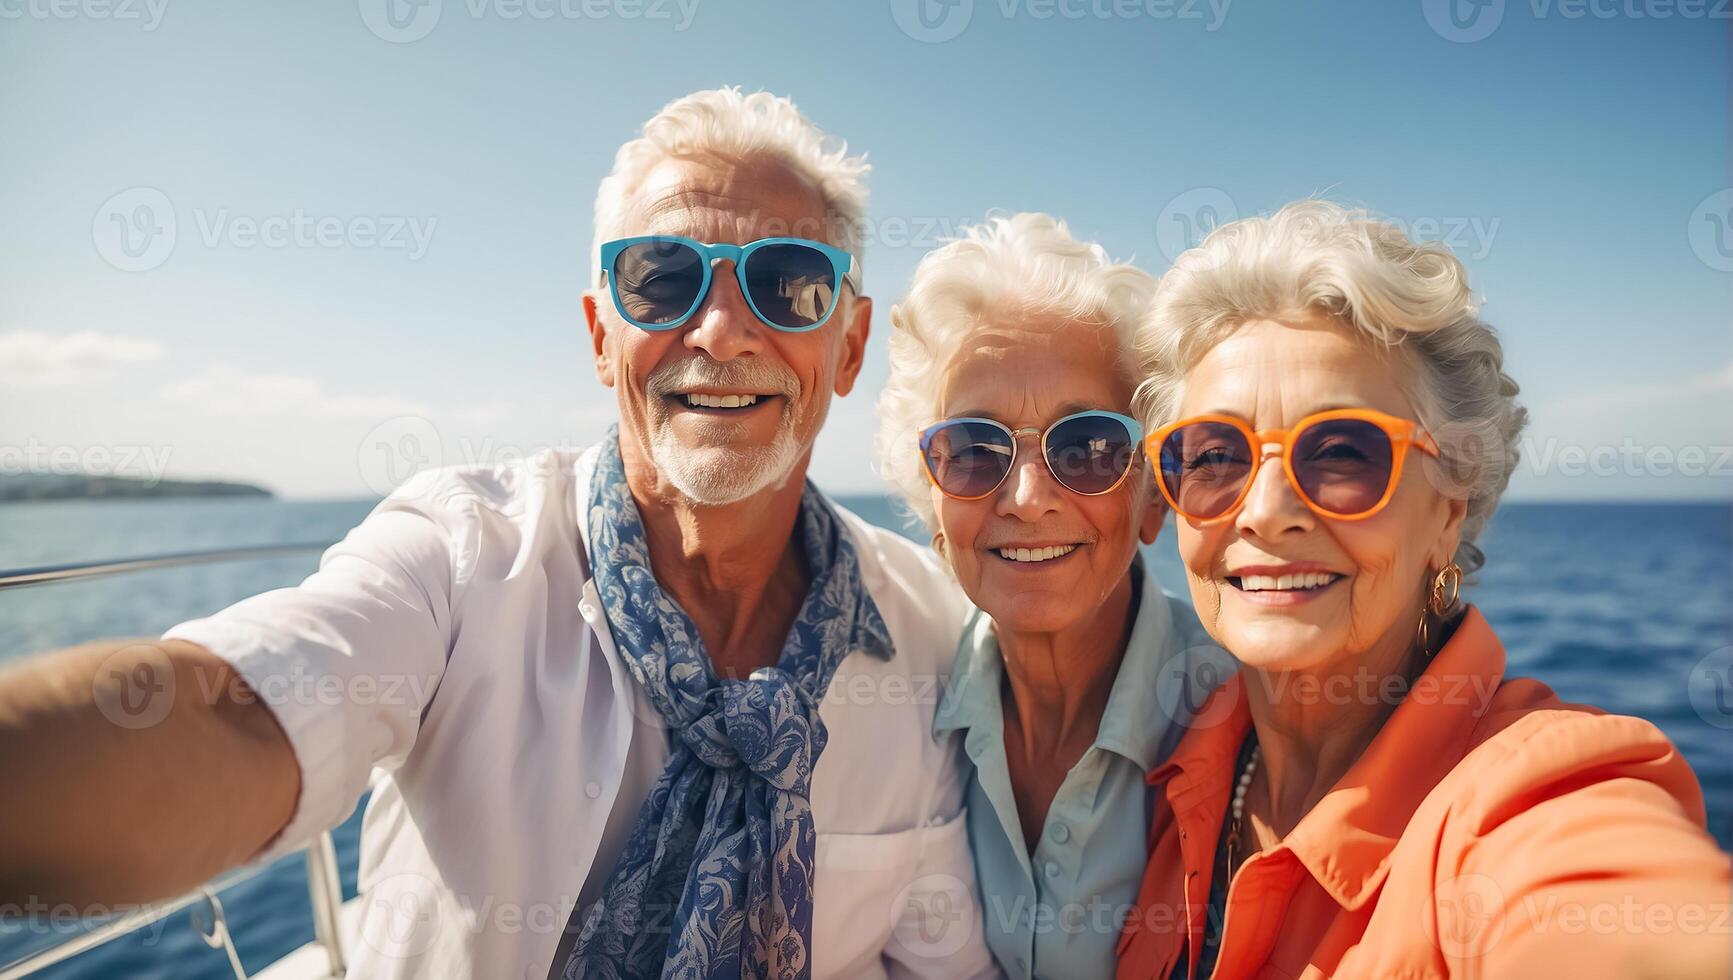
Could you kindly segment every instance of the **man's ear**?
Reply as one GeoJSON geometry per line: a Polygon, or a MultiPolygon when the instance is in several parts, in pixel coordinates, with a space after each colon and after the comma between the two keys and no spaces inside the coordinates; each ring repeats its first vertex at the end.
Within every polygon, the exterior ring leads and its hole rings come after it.
{"type": "Polygon", "coordinates": [[[849,309],[843,337],[844,350],[835,376],[834,389],[836,395],[842,397],[850,393],[864,363],[864,354],[870,331],[872,301],[870,297],[860,296],[855,299],[849,309]]]}
{"type": "Polygon", "coordinates": [[[598,380],[605,386],[614,387],[614,367],[612,358],[607,348],[607,331],[599,313],[597,290],[585,290],[582,299],[582,306],[591,341],[594,364],[598,380]]]}

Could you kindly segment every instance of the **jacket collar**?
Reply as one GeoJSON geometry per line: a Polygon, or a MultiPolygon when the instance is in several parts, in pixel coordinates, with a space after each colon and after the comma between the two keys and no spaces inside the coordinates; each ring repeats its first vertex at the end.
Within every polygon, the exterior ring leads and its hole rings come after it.
{"type": "MultiPolygon", "coordinates": [[[[1377,892],[1389,870],[1389,855],[1422,801],[1460,761],[1474,729],[1504,677],[1505,651],[1478,608],[1469,605],[1450,640],[1434,657],[1360,757],[1282,843],[1344,910],[1361,908],[1377,892]]],[[[1148,776],[1151,784],[1168,783],[1167,797],[1181,821],[1194,809],[1219,821],[1237,773],[1230,771],[1251,722],[1245,691],[1248,674],[1243,672],[1218,689],[1203,703],[1189,732],[1169,761],[1148,776]]]]}

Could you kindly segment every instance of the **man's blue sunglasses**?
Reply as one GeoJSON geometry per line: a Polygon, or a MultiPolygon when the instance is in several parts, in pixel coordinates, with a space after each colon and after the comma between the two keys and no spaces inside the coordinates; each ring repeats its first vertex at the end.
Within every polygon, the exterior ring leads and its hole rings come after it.
{"type": "Polygon", "coordinates": [[[712,285],[714,260],[732,260],[741,292],[755,316],[769,327],[786,332],[806,332],[824,325],[836,308],[842,283],[859,288],[852,278],[853,258],[847,251],[821,242],[798,238],[765,238],[745,244],[705,243],[677,236],[646,236],[612,240],[601,245],[600,263],[617,311],[628,323],[650,332],[677,329],[702,305],[712,285]]]}

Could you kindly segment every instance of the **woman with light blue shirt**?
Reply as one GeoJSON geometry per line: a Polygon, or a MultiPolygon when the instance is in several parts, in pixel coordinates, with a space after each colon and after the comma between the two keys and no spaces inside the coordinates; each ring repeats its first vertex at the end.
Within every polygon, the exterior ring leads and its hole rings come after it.
{"type": "Polygon", "coordinates": [[[974,767],[968,790],[968,828],[979,879],[985,936],[1001,967],[1014,978],[1111,977],[1120,925],[1133,906],[1146,857],[1149,798],[1145,777],[1177,742],[1192,707],[1232,672],[1231,660],[1210,640],[1187,605],[1162,591],[1139,557],[1139,543],[1154,543],[1167,513],[1140,448],[1141,428],[1128,414],[1136,382],[1130,332],[1149,306],[1155,283],[1149,275],[1071,237],[1064,224],[1044,214],[1022,214],[990,220],[922,259],[906,299],[892,310],[891,372],[880,402],[879,463],[931,531],[934,544],[980,611],[966,628],[934,729],[939,738],[960,738],[974,767]]]}

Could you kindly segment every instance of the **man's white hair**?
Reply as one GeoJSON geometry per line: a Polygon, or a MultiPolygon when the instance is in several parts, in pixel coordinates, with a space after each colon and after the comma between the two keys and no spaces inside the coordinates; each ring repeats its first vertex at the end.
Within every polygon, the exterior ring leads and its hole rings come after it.
{"type": "MultiPolygon", "coordinates": [[[[866,175],[870,169],[863,155],[849,156],[846,143],[827,135],[808,120],[789,99],[761,91],[744,95],[737,86],[693,93],[674,100],[644,124],[642,135],[620,146],[612,171],[600,182],[595,207],[595,235],[592,247],[592,283],[600,285],[600,248],[603,243],[621,236],[622,209],[656,165],[671,159],[720,159],[743,160],[767,157],[779,161],[818,189],[827,210],[824,220],[830,243],[852,252],[860,263],[859,240],[867,202],[866,175]]],[[[812,232],[782,229],[775,234],[814,237],[812,232]]]]}
{"type": "Polygon", "coordinates": [[[1503,369],[1503,349],[1494,331],[1480,319],[1463,264],[1441,243],[1413,241],[1396,225],[1328,201],[1308,200],[1287,205],[1271,216],[1242,219],[1214,230],[1198,247],[1183,253],[1163,279],[1149,318],[1139,333],[1138,350],[1145,378],[1137,395],[1137,411],[1148,430],[1174,421],[1183,399],[1186,375],[1210,349],[1249,320],[1281,320],[1320,312],[1346,325],[1377,351],[1394,357],[1420,422],[1440,444],[1443,465],[1421,462],[1440,491],[1468,501],[1457,561],[1470,572],[1484,560],[1473,543],[1487,523],[1518,462],[1517,440],[1528,415],[1516,400],[1520,387],[1503,369]]]}
{"type": "Polygon", "coordinates": [[[1002,318],[1058,321],[1113,329],[1126,379],[1135,384],[1134,331],[1149,305],[1155,278],[1133,266],[1114,262],[1100,245],[1074,240],[1064,222],[1043,213],[991,217],[986,223],[965,228],[960,238],[922,257],[904,300],[891,309],[890,374],[880,397],[876,449],[881,472],[931,530],[937,520],[919,455],[918,432],[936,419],[944,379],[955,358],[967,349],[972,334],[1002,318]]]}

